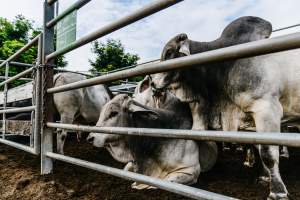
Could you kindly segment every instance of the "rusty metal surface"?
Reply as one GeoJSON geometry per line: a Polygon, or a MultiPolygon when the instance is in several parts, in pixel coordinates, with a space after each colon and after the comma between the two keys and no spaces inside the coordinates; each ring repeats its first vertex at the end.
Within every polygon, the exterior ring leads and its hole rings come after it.
{"type": "MultiPolygon", "coordinates": [[[[13,120],[6,120],[6,134],[24,135],[28,136],[31,135],[31,121],[27,121],[13,120]]],[[[1,120],[0,125],[3,125],[3,123],[1,120]]]]}

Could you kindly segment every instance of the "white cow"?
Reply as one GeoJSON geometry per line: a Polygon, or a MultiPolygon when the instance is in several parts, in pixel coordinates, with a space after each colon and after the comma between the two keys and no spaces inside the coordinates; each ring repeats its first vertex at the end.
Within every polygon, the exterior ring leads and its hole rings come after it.
{"type": "MultiPolygon", "coordinates": [[[[74,123],[74,121],[80,117],[87,123],[95,124],[99,118],[99,114],[106,103],[111,99],[112,95],[108,88],[104,85],[97,85],[91,87],[83,88],[54,94],[54,103],[57,110],[60,116],[61,123],[65,123],[70,124],[74,123]]],[[[86,76],[73,73],[59,73],[54,76],[54,87],[60,86],[78,81],[85,80],[86,76]]],[[[67,135],[67,131],[59,129],[57,131],[57,151],[62,154],[64,153],[63,149],[65,140],[67,135]]]]}
{"type": "MultiPolygon", "coordinates": [[[[187,69],[156,74],[152,76],[153,86],[157,89],[161,89],[169,87],[175,88],[175,93],[178,98],[185,102],[190,102],[190,106],[193,116],[193,128],[200,130],[206,129],[211,122],[217,120],[223,130],[236,131],[239,127],[239,118],[232,119],[228,120],[228,114],[235,112],[231,108],[237,108],[237,112],[250,117],[255,122],[256,130],[260,132],[280,132],[281,121],[286,121],[294,120],[300,117],[300,50],[292,50],[283,52],[249,58],[241,59],[205,64],[187,69]]],[[[240,18],[234,21],[227,26],[219,38],[211,42],[201,42],[190,40],[186,34],[179,34],[168,42],[164,48],[162,54],[162,60],[166,60],[183,56],[204,52],[247,42],[268,38],[272,31],[272,27],[270,23],[260,18],[248,16],[240,18]]],[[[281,178],[279,168],[279,146],[260,145],[259,150],[260,156],[263,163],[267,170],[270,181],[270,190],[269,199],[284,200],[289,199],[287,189],[281,178]]]]}
{"type": "MultiPolygon", "coordinates": [[[[189,140],[178,139],[158,138],[134,136],[130,136],[114,135],[98,133],[90,133],[88,139],[94,146],[101,147],[106,147],[109,151],[114,153],[115,146],[119,146],[121,140],[124,146],[122,146],[123,152],[127,153],[126,159],[133,159],[126,165],[125,169],[153,177],[184,184],[191,184],[196,183],[201,170],[201,166],[199,160],[199,148],[196,142],[189,140]]],[[[185,129],[190,128],[183,125],[183,119],[174,112],[161,109],[156,109],[144,106],[135,101],[130,97],[126,95],[117,95],[104,106],[96,126],[103,127],[125,127],[152,128],[185,129]]],[[[132,188],[140,189],[151,188],[150,186],[134,183],[132,188]]]]}
{"type": "MultiPolygon", "coordinates": [[[[154,155],[156,160],[160,159],[165,161],[160,164],[151,164],[140,172],[148,175],[165,179],[164,175],[160,172],[164,165],[170,165],[170,161],[167,155],[172,155],[170,159],[178,161],[177,165],[183,162],[187,165],[193,163],[197,167],[200,163],[201,172],[206,172],[214,166],[217,158],[217,145],[213,142],[196,142],[189,140],[171,139],[159,140],[151,138],[145,140],[135,137],[134,150],[128,147],[128,138],[117,135],[91,133],[87,139],[98,147],[105,147],[116,160],[125,163],[129,162],[125,169],[132,165],[132,160],[140,160],[143,164],[147,160],[143,154],[149,146],[153,149],[148,149],[149,153],[154,155]],[[165,150],[158,153],[160,154],[155,154],[153,147],[165,150]],[[194,150],[188,152],[184,151],[184,147],[194,150]],[[178,158],[182,156],[189,160],[183,161],[178,158]],[[139,153],[132,153],[135,149],[139,153]],[[158,146],[154,144],[158,141],[158,146]],[[198,148],[195,150],[195,144],[198,148]],[[199,152],[199,156],[195,155],[199,152]],[[136,144],[143,144],[142,146],[136,144]]],[[[155,111],[159,114],[159,120],[153,126],[151,117],[146,119],[135,117],[136,124],[142,124],[137,127],[179,128],[190,129],[192,124],[191,114],[188,105],[179,101],[174,95],[169,92],[152,91],[150,86],[151,82],[148,76],[137,85],[134,96],[134,100],[144,105],[149,106],[143,113],[151,112],[153,108],[161,108],[155,111]],[[157,123],[159,121],[165,123],[157,123]]],[[[120,112],[116,113],[114,106],[120,107],[119,110],[126,112],[139,114],[128,108],[140,110],[142,106],[128,105],[122,101],[128,102],[122,96],[116,100],[108,103],[100,117],[97,126],[136,126],[124,123],[134,116],[128,115],[120,112]],[[115,118],[120,119],[115,121],[115,118]]],[[[188,169],[194,171],[194,175],[190,173],[190,175],[181,180],[175,181],[187,184],[197,181],[198,167],[188,169]]],[[[143,185],[135,185],[134,188],[142,189],[148,186],[143,185]]],[[[173,167],[176,166],[176,163],[172,163],[173,167]]],[[[141,163],[137,166],[144,166],[141,163]]]]}

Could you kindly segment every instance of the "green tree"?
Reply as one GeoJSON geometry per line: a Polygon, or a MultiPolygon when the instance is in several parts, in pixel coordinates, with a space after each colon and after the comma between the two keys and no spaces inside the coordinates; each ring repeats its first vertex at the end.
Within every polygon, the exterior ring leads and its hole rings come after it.
{"type": "MultiPolygon", "coordinates": [[[[0,17],[0,59],[4,60],[8,58],[25,45],[40,33],[41,33],[41,28],[34,28],[34,22],[27,19],[21,15],[17,15],[13,21],[8,20],[0,17]]],[[[31,64],[33,64],[36,62],[37,54],[37,46],[34,46],[23,53],[14,61],[31,64]]],[[[25,70],[25,67],[18,67],[10,65],[9,76],[13,76],[25,70]]],[[[66,67],[67,63],[62,55],[56,61],[56,65],[59,67],[66,67]]],[[[24,83],[24,81],[17,80],[10,84],[10,86],[16,86],[24,83]]],[[[5,66],[0,69],[0,76],[5,76],[5,66]]]]}
{"type": "MultiPolygon", "coordinates": [[[[96,75],[105,73],[122,68],[127,67],[134,65],[136,65],[138,60],[139,60],[139,56],[135,54],[125,53],[125,49],[120,40],[109,39],[104,43],[96,41],[94,42],[92,48],[92,52],[97,55],[96,56],[95,60],[89,60],[90,63],[92,67],[90,70],[91,73],[96,75]]],[[[136,77],[136,78],[129,79],[132,81],[136,81],[140,80],[140,77],[136,77]]]]}
{"type": "MultiPolygon", "coordinates": [[[[36,36],[41,32],[41,28],[34,28],[34,22],[27,19],[21,15],[17,15],[13,21],[8,20],[0,17],[0,59],[4,60],[8,58],[25,45],[32,39],[36,36]]],[[[36,62],[37,54],[37,46],[35,46],[23,53],[15,61],[24,63],[33,64],[36,62]]],[[[20,67],[10,66],[10,71],[9,76],[12,76],[21,72],[26,68],[20,67]]],[[[56,62],[57,66],[63,67],[67,65],[67,61],[64,61],[64,57],[59,57],[56,62]]],[[[15,86],[24,83],[23,81],[14,81],[11,85],[15,86]]],[[[0,75],[4,77],[5,71],[5,66],[0,69],[0,75]]]]}

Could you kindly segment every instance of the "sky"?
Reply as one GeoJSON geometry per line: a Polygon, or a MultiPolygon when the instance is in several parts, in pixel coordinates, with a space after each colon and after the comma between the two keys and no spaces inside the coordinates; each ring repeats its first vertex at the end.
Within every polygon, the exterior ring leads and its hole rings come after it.
{"type": "MultiPolygon", "coordinates": [[[[238,17],[251,15],[261,17],[271,22],[274,30],[275,29],[300,23],[300,16],[299,12],[300,0],[196,0],[186,0],[115,32],[98,40],[104,42],[109,38],[118,39],[123,43],[127,52],[139,55],[141,59],[139,62],[147,61],[159,58],[162,49],[165,43],[174,36],[180,33],[186,33],[190,39],[201,41],[208,41],[216,39],[221,33],[225,26],[238,17]]],[[[78,11],[77,22],[77,39],[90,33],[144,6],[156,0],[93,0],[78,11]]],[[[14,0],[4,1],[3,1],[0,8],[0,16],[12,20],[16,15],[21,14],[27,18],[34,21],[37,27],[42,25],[43,15],[43,0],[14,0]]],[[[91,52],[91,43],[84,46],[65,55],[68,62],[67,69],[77,71],[88,71],[90,67],[88,59],[94,59],[94,55],[91,52]]],[[[60,12],[72,4],[76,0],[60,0],[59,7],[60,12]]],[[[283,35],[300,31],[300,27],[274,33],[272,36],[283,35]]]]}

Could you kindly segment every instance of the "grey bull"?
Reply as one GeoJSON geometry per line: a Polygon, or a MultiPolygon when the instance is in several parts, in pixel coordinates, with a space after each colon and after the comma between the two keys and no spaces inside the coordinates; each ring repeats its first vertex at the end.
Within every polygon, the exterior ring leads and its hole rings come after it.
{"type": "MultiPolygon", "coordinates": [[[[191,140],[154,138],[134,136],[126,136],[95,133],[90,133],[88,140],[98,147],[106,147],[115,159],[127,163],[125,169],[169,181],[185,184],[192,184],[196,182],[201,170],[201,165],[199,162],[199,148],[196,142],[191,140]]],[[[105,105],[96,126],[104,126],[108,127],[113,126],[123,127],[160,128],[166,128],[187,129],[192,126],[184,123],[182,118],[171,111],[161,109],[157,109],[145,106],[135,101],[130,97],[126,95],[118,95],[105,105]]],[[[151,188],[146,185],[134,183],[133,187],[138,189],[151,188]]],[[[209,151],[212,157],[216,157],[217,152],[209,151]]],[[[210,166],[208,163],[206,166],[210,166]]]]}
{"type": "MultiPolygon", "coordinates": [[[[112,94],[105,85],[98,85],[90,87],[59,93],[55,93],[53,97],[55,106],[60,116],[61,123],[66,123],[71,124],[80,118],[80,119],[85,121],[85,123],[91,123],[96,124],[99,118],[99,114],[106,103],[112,98],[112,94]]],[[[81,75],[73,73],[59,73],[54,76],[54,87],[55,87],[86,79],[85,75],[81,75]]],[[[62,154],[65,153],[63,149],[65,140],[67,135],[67,131],[59,129],[57,131],[57,151],[62,154]]]]}
{"type": "MultiPolygon", "coordinates": [[[[134,95],[134,100],[144,105],[149,106],[153,108],[158,108],[168,110],[176,113],[182,120],[181,122],[183,127],[187,127],[188,129],[192,129],[192,118],[190,110],[188,103],[182,102],[173,94],[169,90],[162,91],[156,90],[151,87],[152,82],[150,76],[146,76],[143,80],[139,82],[135,90],[134,95]]],[[[201,168],[201,172],[205,172],[210,170],[214,165],[216,163],[218,150],[217,146],[215,142],[203,141],[197,141],[198,147],[199,145],[199,150],[200,156],[199,156],[201,168]]]]}
{"type": "MultiPolygon", "coordinates": [[[[223,130],[237,131],[244,116],[249,117],[254,121],[257,132],[280,132],[280,125],[281,121],[292,120],[299,118],[300,114],[300,50],[293,50],[283,52],[249,58],[207,64],[187,69],[155,74],[152,77],[154,88],[159,89],[170,87],[175,91],[175,95],[183,101],[190,103],[190,107],[193,115],[193,129],[203,130],[209,126],[220,125],[223,130]]],[[[161,59],[165,60],[197,53],[199,53],[232,45],[266,38],[271,35],[272,27],[270,23],[260,18],[254,17],[243,17],[236,20],[227,26],[219,39],[211,42],[199,42],[188,39],[187,34],[180,34],[169,41],[163,50],[161,59]]],[[[268,173],[270,180],[270,193],[268,199],[288,199],[288,192],[279,172],[279,150],[278,146],[271,146],[261,145],[259,148],[260,157],[268,173]]]]}

